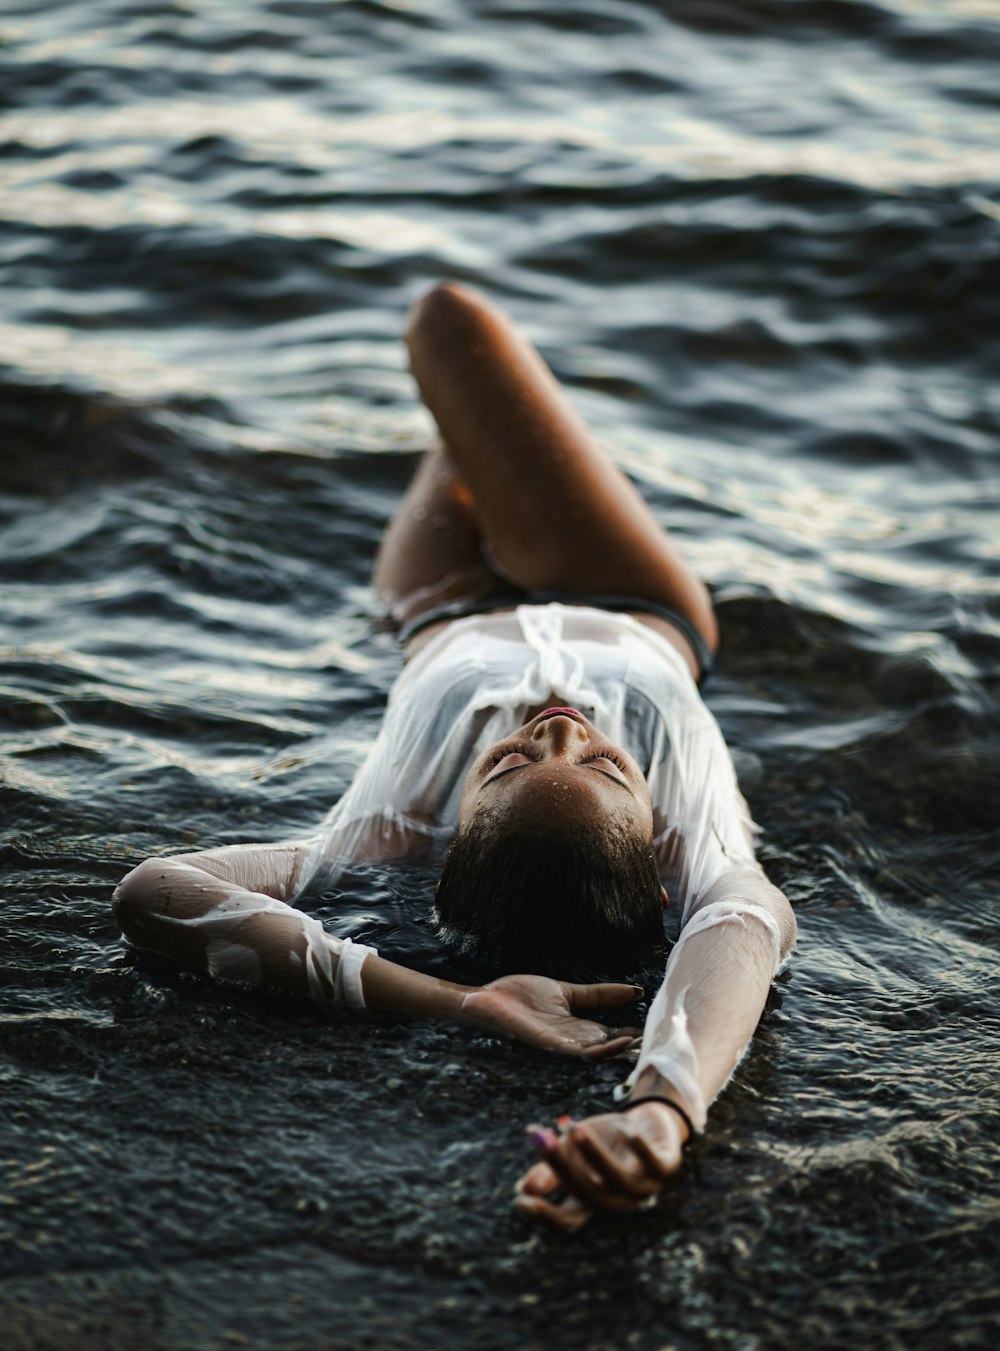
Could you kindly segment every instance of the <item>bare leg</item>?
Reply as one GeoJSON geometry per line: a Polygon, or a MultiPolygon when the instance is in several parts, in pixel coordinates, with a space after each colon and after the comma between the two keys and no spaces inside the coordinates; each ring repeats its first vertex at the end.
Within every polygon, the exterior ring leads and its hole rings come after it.
{"type": "MultiPolygon", "coordinates": [[[[376,572],[376,585],[385,593],[413,596],[418,588],[446,582],[445,600],[457,595],[488,594],[502,585],[482,555],[480,534],[503,575],[520,588],[638,597],[680,611],[699,629],[713,650],[717,644],[717,630],[708,591],[678,554],[634,486],[597,445],[538,354],[497,308],[471,290],[450,284],[434,288],[415,309],[408,334],[412,368],[424,398],[442,434],[448,453],[425,461],[396,520],[390,526],[376,572]],[[425,525],[439,503],[442,528],[435,536],[425,525]],[[473,586],[462,586],[466,573],[473,586]]],[[[428,607],[418,602],[412,613],[428,607]]]]}
{"type": "Polygon", "coordinates": [[[487,597],[509,588],[488,564],[482,552],[483,536],[472,510],[472,495],[460,480],[452,460],[444,450],[428,451],[383,537],[374,571],[374,585],[379,598],[401,625],[434,606],[458,599],[487,597]]]}

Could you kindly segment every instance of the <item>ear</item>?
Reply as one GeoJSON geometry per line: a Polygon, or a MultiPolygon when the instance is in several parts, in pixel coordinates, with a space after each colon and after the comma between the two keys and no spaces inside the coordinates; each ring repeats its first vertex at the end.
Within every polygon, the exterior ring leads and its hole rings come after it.
{"type": "Polygon", "coordinates": [[[669,897],[667,891],[665,887],[661,885],[661,891],[663,902],[663,907],[664,909],[668,908],[669,904],[669,897]]]}

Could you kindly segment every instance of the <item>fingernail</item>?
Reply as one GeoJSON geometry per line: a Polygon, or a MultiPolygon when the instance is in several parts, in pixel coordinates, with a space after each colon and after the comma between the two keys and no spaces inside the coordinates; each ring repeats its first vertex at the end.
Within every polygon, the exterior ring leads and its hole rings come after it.
{"type": "Polygon", "coordinates": [[[557,1141],[553,1132],[547,1128],[529,1129],[529,1138],[534,1147],[541,1153],[546,1154],[551,1153],[556,1147],[557,1141]]]}

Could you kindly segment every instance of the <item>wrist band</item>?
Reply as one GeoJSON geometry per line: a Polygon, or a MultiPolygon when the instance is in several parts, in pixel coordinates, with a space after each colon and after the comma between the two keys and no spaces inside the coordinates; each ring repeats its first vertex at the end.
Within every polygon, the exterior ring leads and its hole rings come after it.
{"type": "Polygon", "coordinates": [[[672,1099],[660,1095],[650,1094],[628,1100],[617,1108],[621,1112],[626,1112],[633,1108],[648,1102],[658,1102],[666,1105],[675,1110],[687,1126],[690,1139],[696,1134],[692,1120],[685,1108],[672,1099]]]}

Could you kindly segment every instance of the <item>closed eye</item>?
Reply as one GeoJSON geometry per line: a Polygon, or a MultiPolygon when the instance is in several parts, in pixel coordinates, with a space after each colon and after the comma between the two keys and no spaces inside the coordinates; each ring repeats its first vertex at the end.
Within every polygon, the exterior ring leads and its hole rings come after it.
{"type": "Polygon", "coordinates": [[[538,758],[527,755],[524,751],[517,747],[502,748],[492,756],[490,762],[493,767],[483,783],[489,783],[516,769],[522,768],[527,765],[539,762],[538,758]]]}
{"type": "Polygon", "coordinates": [[[612,750],[604,750],[606,751],[585,757],[578,763],[590,763],[601,760],[609,761],[624,773],[627,773],[627,767],[623,759],[612,750]]]}
{"type": "Polygon", "coordinates": [[[527,753],[522,745],[515,743],[509,743],[497,747],[491,754],[488,762],[490,767],[495,767],[504,759],[512,755],[521,755],[527,762],[538,758],[527,753]]]}
{"type": "MultiPolygon", "coordinates": [[[[625,777],[624,767],[618,759],[608,755],[597,755],[587,757],[574,763],[585,769],[599,773],[613,783],[631,792],[632,790],[625,777]]],[[[530,765],[540,763],[552,763],[542,759],[529,756],[519,749],[511,749],[504,753],[500,753],[493,770],[483,781],[484,785],[493,782],[506,775],[530,765]]]]}
{"type": "Polygon", "coordinates": [[[626,778],[626,766],[617,756],[602,753],[598,755],[589,756],[579,762],[576,762],[603,774],[614,782],[622,784],[626,778]]]}

